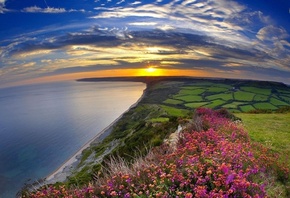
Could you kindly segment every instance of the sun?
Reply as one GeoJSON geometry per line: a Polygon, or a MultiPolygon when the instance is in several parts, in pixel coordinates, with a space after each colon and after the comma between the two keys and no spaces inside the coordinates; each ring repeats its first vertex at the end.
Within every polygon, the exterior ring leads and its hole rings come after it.
{"type": "Polygon", "coordinates": [[[147,69],[146,67],[146,72],[151,73],[153,73],[157,71],[157,69],[153,67],[148,67],[147,69]]]}
{"type": "Polygon", "coordinates": [[[140,68],[136,74],[138,76],[162,76],[163,74],[163,69],[159,68],[156,66],[151,66],[144,68],[140,68]]]}

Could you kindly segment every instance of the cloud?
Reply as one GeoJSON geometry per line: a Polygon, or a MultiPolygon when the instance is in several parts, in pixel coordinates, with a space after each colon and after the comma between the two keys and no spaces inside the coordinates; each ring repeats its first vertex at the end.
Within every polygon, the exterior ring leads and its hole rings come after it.
{"type": "Polygon", "coordinates": [[[70,12],[85,12],[85,10],[81,9],[83,10],[77,10],[73,9],[67,10],[64,8],[54,8],[52,7],[42,8],[35,6],[31,6],[33,7],[27,7],[22,10],[22,12],[33,13],[39,13],[56,14],[70,12]]]}
{"type": "Polygon", "coordinates": [[[2,14],[8,11],[9,11],[9,10],[5,8],[5,4],[6,0],[0,0],[0,14],[2,14]]]}
{"type": "Polygon", "coordinates": [[[131,4],[131,5],[135,5],[142,4],[142,2],[140,1],[136,1],[132,3],[131,4]]]}
{"type": "Polygon", "coordinates": [[[288,37],[290,37],[289,36],[285,29],[283,28],[276,27],[272,25],[271,25],[264,27],[259,30],[256,36],[257,36],[258,39],[262,41],[272,41],[284,39],[288,37]]]}
{"type": "MultiPolygon", "coordinates": [[[[250,68],[254,68],[253,71],[261,72],[265,76],[273,74],[278,75],[283,72],[290,74],[290,45],[287,31],[282,27],[275,26],[271,18],[258,11],[253,11],[235,1],[223,0],[216,1],[210,0],[183,0],[163,1],[164,4],[160,4],[161,0],[146,4],[140,3],[126,4],[127,7],[120,7],[124,0],[119,0],[115,6],[95,8],[96,15],[90,18],[88,24],[75,25],[58,27],[54,26],[44,28],[36,32],[24,35],[11,41],[9,45],[0,48],[0,66],[8,65],[8,61],[14,61],[14,72],[20,65],[31,64],[31,69],[36,69],[36,65],[43,68],[40,72],[61,73],[100,70],[108,68],[123,68],[142,67],[148,63],[152,63],[163,68],[174,69],[195,69],[199,70],[223,72],[228,74],[241,72],[246,74],[250,73],[250,68]],[[87,26],[92,23],[99,25],[87,26]]],[[[61,13],[73,11],[59,8],[41,8],[34,6],[24,12],[61,13]]]]}
{"type": "Polygon", "coordinates": [[[128,25],[137,26],[154,26],[158,24],[155,22],[131,22],[133,23],[128,23],[128,25]]]}
{"type": "Polygon", "coordinates": [[[115,4],[117,4],[117,5],[121,4],[125,2],[125,0],[121,0],[115,4]]]}

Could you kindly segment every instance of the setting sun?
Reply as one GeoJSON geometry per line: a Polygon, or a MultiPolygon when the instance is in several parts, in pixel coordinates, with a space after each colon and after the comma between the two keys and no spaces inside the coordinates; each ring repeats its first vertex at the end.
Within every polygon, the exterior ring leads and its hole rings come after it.
{"type": "Polygon", "coordinates": [[[153,73],[156,72],[157,69],[153,67],[150,67],[145,70],[149,73],[153,73]]]}
{"type": "Polygon", "coordinates": [[[152,66],[142,69],[139,75],[142,76],[162,76],[163,74],[163,73],[162,69],[157,68],[152,66]]]}

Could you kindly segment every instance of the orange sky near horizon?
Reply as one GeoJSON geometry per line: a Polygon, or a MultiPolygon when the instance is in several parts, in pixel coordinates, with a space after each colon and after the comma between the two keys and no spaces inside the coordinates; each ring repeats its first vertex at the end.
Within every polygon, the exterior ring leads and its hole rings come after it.
{"type": "Polygon", "coordinates": [[[10,83],[5,86],[5,84],[3,87],[17,86],[24,85],[33,84],[37,84],[53,82],[57,82],[75,80],[83,78],[102,77],[121,77],[144,76],[182,76],[205,77],[214,77],[211,73],[201,70],[189,70],[167,69],[162,69],[155,67],[146,67],[148,68],[136,69],[122,69],[110,70],[106,70],[87,72],[74,73],[68,74],[64,74],[49,76],[35,78],[27,80],[24,80],[20,82],[10,83]]]}

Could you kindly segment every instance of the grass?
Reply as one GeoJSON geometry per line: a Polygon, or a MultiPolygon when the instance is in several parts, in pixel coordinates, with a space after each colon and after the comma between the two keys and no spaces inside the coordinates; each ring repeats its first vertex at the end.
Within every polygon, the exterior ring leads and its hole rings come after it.
{"type": "Polygon", "coordinates": [[[209,108],[214,108],[223,104],[227,102],[226,101],[219,99],[217,100],[210,101],[212,102],[210,104],[203,106],[209,108]]]}
{"type": "Polygon", "coordinates": [[[196,108],[201,107],[208,104],[210,102],[198,102],[196,103],[189,103],[183,104],[187,107],[192,108],[196,108]]]}
{"type": "Polygon", "coordinates": [[[207,100],[212,100],[219,99],[228,100],[232,100],[233,98],[233,97],[232,93],[220,93],[222,94],[217,94],[211,95],[206,97],[207,100]]]}
{"type": "Polygon", "coordinates": [[[153,118],[149,120],[150,122],[155,123],[168,122],[169,120],[169,118],[160,117],[158,118],[153,118]]]}
{"type": "Polygon", "coordinates": [[[280,96],[284,101],[290,103],[290,96],[280,96]]]}
{"type": "Polygon", "coordinates": [[[188,114],[189,111],[188,110],[180,109],[164,105],[160,105],[161,108],[166,111],[169,116],[183,117],[183,116],[188,114]]]}
{"type": "MultiPolygon", "coordinates": [[[[260,88],[261,84],[244,81],[237,81],[233,80],[225,81],[198,80],[201,82],[183,81],[180,80],[176,81],[164,81],[148,85],[145,95],[138,105],[125,114],[118,122],[110,134],[99,144],[92,147],[88,150],[84,151],[79,168],[74,175],[69,178],[69,185],[83,184],[91,180],[93,172],[98,172],[104,161],[100,164],[92,164],[87,162],[93,156],[97,157],[106,153],[105,151],[112,149],[111,153],[105,156],[103,160],[109,159],[112,156],[120,156],[129,161],[133,158],[137,149],[143,155],[147,153],[145,148],[159,146],[170,133],[176,130],[179,121],[187,120],[191,112],[190,108],[195,109],[200,106],[218,109],[223,107],[227,108],[232,112],[256,110],[262,108],[268,108],[274,110],[281,105],[290,105],[290,91],[282,85],[272,85],[269,83],[264,87],[271,87],[271,89],[266,89],[260,88]],[[241,87],[242,91],[234,92],[233,87],[237,88],[241,87]],[[264,95],[270,91],[268,90],[272,90],[271,95],[264,95]],[[119,143],[115,147],[111,148],[114,143],[119,143]],[[283,94],[279,93],[279,89],[283,90],[283,94]]],[[[261,142],[265,142],[270,145],[275,146],[279,144],[278,140],[275,144],[275,139],[271,142],[265,140],[262,132],[264,129],[259,130],[260,135],[255,137],[261,142]]],[[[285,141],[290,138],[281,133],[277,132],[272,138],[278,136],[285,141]]],[[[281,122],[289,122],[289,117],[281,122]]],[[[253,125],[264,125],[257,122],[253,125]]],[[[280,120],[279,116],[272,119],[280,120]]],[[[275,147],[271,148],[273,151],[277,151],[275,147]]],[[[271,119],[268,124],[271,124],[271,119]]]]}
{"type": "Polygon", "coordinates": [[[270,96],[266,95],[255,95],[253,101],[257,101],[258,102],[263,101],[263,102],[268,100],[268,97],[270,96]]]}
{"type": "Polygon", "coordinates": [[[164,102],[164,103],[169,104],[177,105],[178,104],[183,104],[183,101],[172,99],[166,99],[164,102]]]}
{"type": "Polygon", "coordinates": [[[181,89],[179,93],[179,95],[197,95],[201,94],[206,90],[202,89],[181,89]]]}
{"type": "Polygon", "coordinates": [[[253,106],[257,109],[268,109],[273,110],[277,109],[277,107],[269,103],[263,102],[265,103],[255,103],[253,106]]]}
{"type": "Polygon", "coordinates": [[[219,87],[209,87],[207,90],[207,92],[216,93],[229,91],[228,90],[227,88],[219,87]]]}
{"type": "Polygon", "coordinates": [[[238,91],[234,93],[234,99],[240,101],[252,101],[255,95],[256,94],[248,92],[242,91],[238,91]]]}
{"type": "Polygon", "coordinates": [[[241,105],[246,104],[242,102],[233,102],[222,106],[223,108],[232,109],[236,109],[241,105]]]}
{"type": "Polygon", "coordinates": [[[243,112],[247,112],[252,110],[256,110],[254,109],[256,108],[251,105],[242,105],[244,106],[240,106],[240,108],[243,112]]]}
{"type": "Polygon", "coordinates": [[[240,113],[235,115],[240,117],[245,127],[249,133],[251,139],[257,142],[259,142],[267,146],[274,151],[279,152],[282,156],[287,157],[288,155],[288,164],[290,167],[290,161],[289,157],[290,151],[290,113],[286,114],[252,114],[240,113]]]}
{"type": "Polygon", "coordinates": [[[287,103],[282,101],[275,98],[271,98],[270,101],[270,103],[276,106],[286,106],[289,104],[287,103]]]}
{"type": "MultiPolygon", "coordinates": [[[[224,110],[220,111],[214,111],[210,109],[199,108],[195,112],[194,119],[187,126],[186,130],[182,131],[182,135],[175,146],[169,143],[164,144],[149,150],[148,154],[135,157],[131,163],[120,157],[112,157],[102,166],[97,166],[93,169],[97,170],[94,180],[87,184],[68,187],[61,185],[46,185],[34,192],[24,192],[21,197],[26,198],[71,197],[79,198],[84,197],[176,197],[185,197],[189,198],[196,197],[289,197],[289,189],[286,188],[289,183],[288,171],[283,164],[278,161],[278,156],[273,154],[269,149],[260,144],[253,144],[250,140],[248,134],[240,124],[232,120],[236,117],[224,110]]],[[[144,140],[144,137],[140,137],[139,134],[128,141],[137,144],[144,140]]],[[[155,136],[154,141],[163,143],[161,137],[155,136]]],[[[82,173],[89,170],[85,168],[79,173],[79,177],[82,177],[82,173]]],[[[284,130],[290,126],[282,126],[284,130]]]]}
{"type": "Polygon", "coordinates": [[[257,94],[267,95],[267,96],[271,94],[271,89],[267,89],[255,87],[251,86],[252,87],[241,87],[240,89],[247,92],[251,92],[257,94]]]}
{"type": "Polygon", "coordinates": [[[173,98],[180,100],[181,100],[185,102],[198,102],[203,101],[202,97],[197,95],[187,95],[183,96],[178,96],[173,98]]]}

